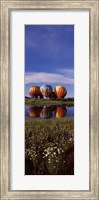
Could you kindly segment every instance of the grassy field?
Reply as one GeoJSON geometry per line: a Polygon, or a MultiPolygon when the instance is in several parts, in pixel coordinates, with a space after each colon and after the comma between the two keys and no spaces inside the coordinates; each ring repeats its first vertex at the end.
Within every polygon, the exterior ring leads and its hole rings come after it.
{"type": "Polygon", "coordinates": [[[71,147],[73,150],[74,141],[74,122],[73,118],[65,118],[61,119],[50,119],[44,120],[46,119],[38,120],[26,120],[25,123],[25,148],[26,168],[25,173],[28,174],[35,174],[39,175],[43,174],[45,175],[66,174],[73,174],[73,151],[71,153],[71,147]]]}
{"type": "Polygon", "coordinates": [[[27,99],[26,97],[25,101],[25,105],[30,105],[39,106],[43,106],[48,105],[46,106],[51,105],[61,105],[70,106],[74,106],[74,99],[73,98],[69,99],[70,98],[66,99],[61,99],[63,100],[59,99],[52,100],[50,99],[27,99]]]}

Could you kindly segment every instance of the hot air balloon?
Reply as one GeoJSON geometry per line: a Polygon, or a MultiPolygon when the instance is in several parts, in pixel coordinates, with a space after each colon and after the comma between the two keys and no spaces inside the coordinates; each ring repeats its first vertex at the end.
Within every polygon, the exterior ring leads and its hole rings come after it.
{"type": "Polygon", "coordinates": [[[31,86],[29,90],[29,93],[32,98],[35,97],[42,96],[41,92],[40,91],[40,87],[38,86],[31,86]]]}
{"type": "Polygon", "coordinates": [[[62,106],[58,106],[57,108],[56,106],[55,114],[56,118],[62,118],[66,116],[67,111],[66,107],[62,106]]]}
{"type": "Polygon", "coordinates": [[[32,118],[36,118],[40,116],[40,109],[37,107],[30,107],[28,111],[30,117],[32,118]]]}
{"type": "Polygon", "coordinates": [[[56,94],[57,98],[64,98],[67,93],[67,91],[65,87],[61,86],[56,86],[54,90],[55,92],[55,96],[56,94]]]}
{"type": "Polygon", "coordinates": [[[40,87],[40,90],[43,96],[45,97],[49,97],[52,92],[52,86],[48,85],[44,85],[40,87]]]}

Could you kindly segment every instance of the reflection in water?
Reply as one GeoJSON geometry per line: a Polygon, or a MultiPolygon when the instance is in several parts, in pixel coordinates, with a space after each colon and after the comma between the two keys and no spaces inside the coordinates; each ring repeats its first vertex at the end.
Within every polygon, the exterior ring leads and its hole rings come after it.
{"type": "Polygon", "coordinates": [[[58,148],[56,147],[51,146],[49,147],[43,151],[40,148],[39,153],[37,150],[36,153],[32,158],[33,159],[25,159],[25,175],[73,175],[74,173],[74,150],[72,146],[67,152],[65,152],[60,148],[56,149],[58,148]]]}
{"type": "Polygon", "coordinates": [[[40,116],[40,114],[41,108],[35,107],[30,107],[28,111],[29,115],[29,117],[34,118],[36,118],[40,116]]]}
{"type": "Polygon", "coordinates": [[[52,111],[50,107],[44,106],[43,107],[43,108],[40,113],[40,117],[45,119],[50,118],[52,118],[52,111]]]}
{"type": "Polygon", "coordinates": [[[38,106],[40,107],[36,106],[26,106],[25,113],[25,117],[28,118],[39,118],[43,119],[56,118],[71,117],[75,116],[74,115],[74,107],[58,106],[42,106],[44,107],[38,106]]]}
{"type": "Polygon", "coordinates": [[[57,106],[55,112],[55,113],[56,118],[62,118],[66,116],[67,111],[66,107],[62,106],[57,106]]]}

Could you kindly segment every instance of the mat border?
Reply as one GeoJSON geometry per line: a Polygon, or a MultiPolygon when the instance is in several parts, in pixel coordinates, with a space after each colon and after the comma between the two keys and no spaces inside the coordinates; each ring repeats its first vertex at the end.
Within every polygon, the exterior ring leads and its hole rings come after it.
{"type": "Polygon", "coordinates": [[[30,199],[49,199],[53,200],[57,199],[61,200],[67,199],[71,200],[73,199],[77,200],[79,199],[86,200],[84,199],[91,200],[98,200],[99,196],[98,192],[99,180],[99,174],[98,176],[99,168],[99,162],[98,158],[99,148],[98,144],[99,138],[98,124],[99,118],[99,105],[98,101],[99,93],[99,72],[98,68],[99,68],[98,62],[99,58],[99,48],[98,50],[99,42],[98,38],[99,36],[99,29],[98,31],[99,23],[99,1],[95,0],[88,0],[90,1],[84,0],[63,0],[65,1],[59,0],[43,0],[45,1],[39,0],[40,1],[32,0],[28,1],[22,0],[1,0],[0,3],[1,10],[0,23],[1,40],[0,41],[1,58],[0,79],[1,86],[0,89],[0,97],[1,95],[0,104],[0,128],[1,132],[0,137],[0,186],[1,197],[0,195],[1,200],[20,199],[25,199],[23,200],[30,199]],[[10,65],[9,67],[10,59],[10,53],[9,51],[10,47],[9,43],[10,39],[10,14],[11,10],[33,10],[31,9],[42,10],[50,10],[48,9],[55,10],[89,10],[90,16],[90,47],[89,45],[90,53],[90,70],[89,68],[90,76],[89,84],[90,86],[90,95],[89,93],[90,98],[89,102],[90,106],[90,112],[89,114],[90,118],[90,122],[89,126],[90,130],[90,163],[89,162],[90,170],[90,189],[87,191],[43,191],[45,190],[39,191],[12,191],[9,189],[10,181],[9,175],[10,173],[10,166],[9,153],[10,155],[9,146],[10,124],[10,81],[10,65]]]}

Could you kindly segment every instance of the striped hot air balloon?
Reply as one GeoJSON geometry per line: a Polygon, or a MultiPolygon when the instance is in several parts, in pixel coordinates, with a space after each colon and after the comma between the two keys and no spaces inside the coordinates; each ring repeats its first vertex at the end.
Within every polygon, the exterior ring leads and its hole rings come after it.
{"type": "Polygon", "coordinates": [[[56,86],[54,90],[55,94],[57,97],[58,98],[64,98],[67,93],[67,91],[65,87],[61,86],[56,86]]]}
{"type": "Polygon", "coordinates": [[[42,95],[40,91],[40,87],[38,86],[31,86],[29,90],[29,94],[33,99],[33,97],[37,97],[42,95]]]}
{"type": "Polygon", "coordinates": [[[67,111],[66,107],[62,106],[58,106],[55,111],[55,114],[56,118],[62,118],[66,116],[67,111]]]}
{"type": "Polygon", "coordinates": [[[45,97],[49,97],[52,92],[52,86],[48,85],[42,85],[40,88],[40,90],[43,96],[45,97]]]}

